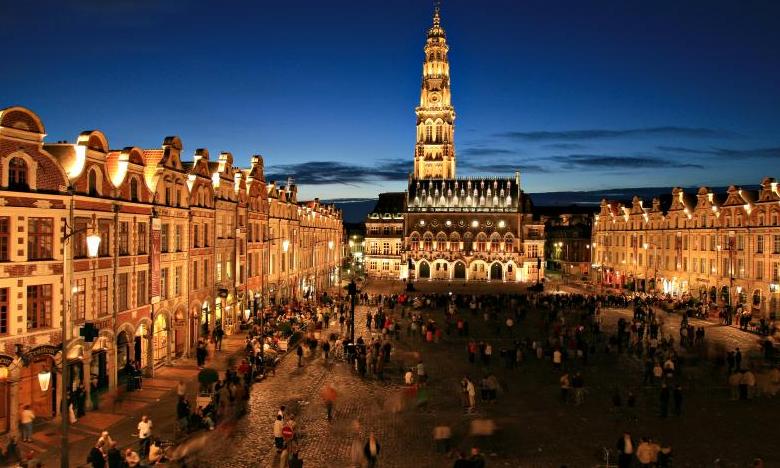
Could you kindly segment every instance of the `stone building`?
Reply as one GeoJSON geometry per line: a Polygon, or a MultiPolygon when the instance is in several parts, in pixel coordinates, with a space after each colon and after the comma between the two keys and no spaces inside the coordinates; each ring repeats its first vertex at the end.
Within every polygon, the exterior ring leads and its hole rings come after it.
{"type": "Polygon", "coordinates": [[[405,204],[406,198],[404,193],[381,193],[376,206],[365,221],[365,230],[364,247],[366,258],[366,269],[372,278],[399,279],[402,265],[405,204]]]}
{"type": "Polygon", "coordinates": [[[743,304],[762,316],[774,316],[780,309],[780,192],[774,179],[766,177],[755,190],[731,186],[722,194],[702,186],[694,195],[676,187],[669,197],[654,198],[649,207],[637,196],[628,204],[603,200],[593,227],[595,281],[602,286],[644,291],[681,297],[686,295],[721,306],[743,304]]]}
{"type": "Polygon", "coordinates": [[[553,272],[564,280],[568,279],[577,280],[589,275],[592,262],[592,243],[591,239],[592,223],[596,208],[575,205],[571,206],[556,206],[534,207],[534,213],[545,226],[545,246],[547,274],[551,276],[553,272]]]}
{"type": "Polygon", "coordinates": [[[505,281],[534,282],[543,277],[544,225],[533,221],[530,198],[521,190],[519,172],[509,177],[456,177],[456,156],[454,142],[454,126],[455,114],[450,83],[449,48],[437,6],[426,40],[420,101],[416,108],[417,124],[413,171],[404,194],[383,194],[377,206],[366,220],[369,251],[366,255],[368,277],[416,278],[422,280],[505,281]]]}
{"type": "Polygon", "coordinates": [[[191,161],[182,162],[182,140],[167,136],[159,149],[126,148],[113,151],[101,131],[82,132],[74,142],[45,143],[45,126],[34,112],[20,106],[0,110],[0,381],[0,432],[17,432],[18,409],[29,403],[40,418],[57,416],[62,389],[95,380],[100,391],[116,387],[124,379],[123,366],[130,361],[139,361],[148,374],[193,350],[197,340],[221,325],[231,334],[240,319],[275,300],[303,299],[303,293],[316,294],[338,283],[343,228],[340,211],[315,201],[298,203],[294,184],[281,189],[264,180],[262,157],[252,156],[249,170],[234,168],[232,155],[224,151],[212,162],[206,149],[196,149],[191,161]],[[99,337],[88,343],[79,334],[87,323],[97,328],[99,337]],[[70,381],[62,382],[62,361],[69,367],[70,381]],[[100,242],[92,257],[89,242],[99,236],[100,242]],[[51,377],[46,389],[39,380],[41,374],[51,377]],[[276,284],[290,285],[269,297],[276,284]],[[63,341],[62,319],[69,326],[63,341]]]}

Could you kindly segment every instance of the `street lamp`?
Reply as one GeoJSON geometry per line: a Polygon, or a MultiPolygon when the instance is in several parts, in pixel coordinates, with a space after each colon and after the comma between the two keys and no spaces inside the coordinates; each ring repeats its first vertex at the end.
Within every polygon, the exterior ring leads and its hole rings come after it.
{"type": "Polygon", "coordinates": [[[38,375],[38,379],[40,387],[42,392],[46,392],[49,388],[51,380],[52,374],[51,370],[46,369],[41,371],[38,375]]]}
{"type": "MultiPolygon", "coordinates": [[[[64,309],[61,323],[62,345],[61,356],[62,375],[61,416],[61,468],[69,468],[69,438],[68,434],[69,422],[67,394],[65,390],[70,378],[70,370],[67,364],[66,341],[69,334],[69,323],[64,309]]],[[[73,278],[73,269],[74,247],[71,237],[82,232],[87,232],[86,240],[88,257],[93,258],[98,257],[101,238],[93,218],[90,228],[75,229],[66,222],[65,227],[65,234],[62,239],[63,243],[68,242],[69,246],[64,250],[66,257],[70,257],[68,263],[71,282],[73,278]]],[[[38,379],[41,391],[45,392],[49,388],[52,376],[52,370],[47,370],[38,374],[38,379]]],[[[74,219],[74,206],[72,200],[70,206],[70,219],[74,219]]],[[[72,312],[72,296],[68,306],[68,313],[72,312]]],[[[72,293],[75,287],[71,288],[72,293]]]]}

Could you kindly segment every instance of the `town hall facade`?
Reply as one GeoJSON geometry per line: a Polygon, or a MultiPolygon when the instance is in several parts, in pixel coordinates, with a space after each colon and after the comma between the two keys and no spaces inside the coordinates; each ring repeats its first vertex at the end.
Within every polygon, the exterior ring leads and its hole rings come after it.
{"type": "Polygon", "coordinates": [[[407,190],[402,193],[382,193],[373,212],[366,218],[365,258],[367,275],[372,278],[460,281],[536,282],[543,277],[544,225],[533,221],[530,198],[522,191],[519,171],[509,177],[457,177],[454,138],[455,115],[450,84],[449,48],[438,7],[434,11],[433,24],[427,35],[420,101],[415,110],[417,118],[413,173],[409,175],[407,190]]]}

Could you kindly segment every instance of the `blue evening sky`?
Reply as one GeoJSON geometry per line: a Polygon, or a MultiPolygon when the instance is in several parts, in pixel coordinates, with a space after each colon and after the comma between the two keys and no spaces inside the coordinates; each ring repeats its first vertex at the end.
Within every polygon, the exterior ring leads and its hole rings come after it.
{"type": "MultiPolygon", "coordinates": [[[[0,106],[24,105],[41,115],[51,140],[73,140],[82,129],[104,130],[112,147],[159,147],[165,135],[180,135],[188,158],[196,148],[207,147],[212,155],[231,150],[238,165],[245,165],[252,154],[264,154],[268,178],[279,180],[294,175],[304,198],[372,197],[379,191],[402,190],[412,163],[415,118],[413,110],[419,98],[423,44],[433,8],[430,0],[359,1],[355,0],[242,1],[148,0],[50,0],[25,2],[0,0],[0,30],[4,65],[0,69],[0,106]]],[[[757,184],[763,176],[779,176],[777,161],[780,157],[780,1],[639,1],[443,0],[442,17],[449,40],[459,175],[510,175],[518,168],[529,192],[647,186],[757,184]]]]}

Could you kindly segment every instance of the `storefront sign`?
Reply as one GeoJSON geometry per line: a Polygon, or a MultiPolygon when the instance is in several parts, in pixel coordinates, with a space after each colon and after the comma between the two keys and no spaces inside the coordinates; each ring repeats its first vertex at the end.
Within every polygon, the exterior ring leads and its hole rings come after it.
{"type": "Polygon", "coordinates": [[[61,346],[49,345],[39,345],[26,353],[26,358],[33,358],[46,355],[49,356],[53,356],[60,352],[61,346]]]}
{"type": "Polygon", "coordinates": [[[8,367],[14,360],[14,358],[10,356],[0,354],[0,367],[8,367]]]}

